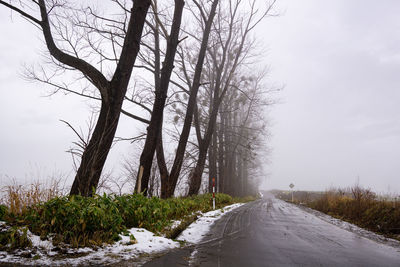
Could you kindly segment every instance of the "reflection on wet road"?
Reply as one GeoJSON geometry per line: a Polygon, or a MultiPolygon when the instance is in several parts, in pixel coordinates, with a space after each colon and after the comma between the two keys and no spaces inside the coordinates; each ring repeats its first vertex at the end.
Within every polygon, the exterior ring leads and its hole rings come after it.
{"type": "Polygon", "coordinates": [[[298,207],[274,198],[270,195],[266,195],[263,199],[247,204],[227,214],[214,224],[210,233],[204,239],[201,244],[185,249],[176,250],[146,264],[143,266],[400,266],[400,247],[393,247],[365,238],[324,221],[312,214],[298,207]]]}

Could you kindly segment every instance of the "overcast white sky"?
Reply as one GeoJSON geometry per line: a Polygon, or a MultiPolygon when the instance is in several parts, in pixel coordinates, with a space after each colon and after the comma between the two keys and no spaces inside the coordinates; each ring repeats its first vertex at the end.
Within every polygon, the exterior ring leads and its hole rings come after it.
{"type": "Polygon", "coordinates": [[[262,30],[270,50],[266,60],[272,67],[271,79],[284,83],[286,87],[281,96],[282,104],[276,106],[270,116],[274,119],[271,166],[266,169],[271,173],[265,186],[272,187],[287,188],[292,181],[298,189],[323,189],[330,186],[346,186],[353,185],[359,176],[360,184],[370,187],[378,191],[400,191],[400,18],[400,1],[337,0],[333,1],[305,0],[301,1],[289,0],[280,0],[278,4],[282,16],[265,22],[262,30]]]}
{"type": "MultiPolygon", "coordinates": [[[[282,16],[268,19],[258,28],[257,34],[268,48],[268,53],[262,56],[271,69],[270,80],[278,85],[284,84],[285,88],[279,96],[281,103],[274,108],[270,115],[273,122],[272,130],[270,164],[264,166],[265,172],[269,174],[264,186],[268,188],[287,188],[292,181],[297,189],[322,190],[332,186],[352,186],[359,176],[359,183],[380,192],[400,192],[400,57],[400,2],[395,0],[374,1],[358,0],[336,0],[332,1],[310,0],[278,0],[277,8],[282,16]]],[[[0,102],[0,178],[3,184],[11,177],[21,181],[45,177],[54,172],[70,173],[72,161],[66,152],[75,137],[58,119],[67,120],[77,126],[83,126],[89,115],[87,103],[76,97],[59,95],[48,98],[42,96],[48,91],[42,85],[25,82],[20,75],[24,63],[30,64],[42,60],[38,53],[43,49],[40,33],[31,25],[14,14],[12,20],[8,10],[0,6],[0,102]]],[[[119,168],[115,163],[129,153],[132,147],[117,145],[112,153],[108,168],[119,168]]],[[[133,134],[138,130],[130,121],[122,119],[119,134],[133,134]]]]}

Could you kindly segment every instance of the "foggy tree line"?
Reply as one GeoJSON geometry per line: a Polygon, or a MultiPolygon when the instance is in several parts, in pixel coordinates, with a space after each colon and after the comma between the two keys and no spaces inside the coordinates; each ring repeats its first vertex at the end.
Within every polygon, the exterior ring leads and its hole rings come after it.
{"type": "MultiPolygon", "coordinates": [[[[0,4],[20,15],[39,29],[44,38],[47,50],[46,61],[38,68],[27,69],[27,77],[47,84],[54,88],[53,93],[62,92],[75,94],[93,100],[96,104],[96,116],[86,138],[66,122],[75,132],[79,138],[71,152],[76,164],[76,174],[70,193],[91,196],[104,178],[103,168],[108,154],[113,144],[120,114],[132,118],[132,127],[144,127],[142,134],[125,139],[140,142],[141,151],[139,160],[135,159],[124,163],[130,177],[135,179],[135,192],[167,198],[179,194],[195,195],[202,191],[211,191],[212,177],[217,179],[217,191],[242,196],[256,193],[259,180],[259,155],[265,148],[264,144],[267,131],[263,110],[271,104],[269,90],[264,83],[266,71],[259,67],[257,40],[251,32],[263,19],[271,14],[275,1],[240,0],[182,1],[136,0],[132,1],[110,0],[111,11],[79,6],[77,2],[62,0],[48,0],[4,1],[0,0],[0,4]]],[[[125,182],[117,182],[120,193],[125,182]]]]}

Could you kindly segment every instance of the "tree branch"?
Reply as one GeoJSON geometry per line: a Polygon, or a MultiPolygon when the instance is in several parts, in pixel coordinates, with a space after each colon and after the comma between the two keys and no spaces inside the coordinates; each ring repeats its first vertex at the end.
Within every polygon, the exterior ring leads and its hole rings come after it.
{"type": "Polygon", "coordinates": [[[44,0],[39,0],[40,11],[42,19],[42,23],[41,24],[46,44],[48,48],[51,55],[59,61],[64,64],[77,69],[89,78],[90,82],[94,84],[99,90],[102,96],[106,99],[108,98],[108,91],[107,93],[108,82],[104,75],[94,67],[85,61],[65,53],[58,48],[55,43],[52,35],[49,20],[47,11],[44,0]]]}
{"type": "Polygon", "coordinates": [[[149,122],[151,121],[142,118],[138,116],[132,114],[122,109],[121,108],[121,113],[131,118],[147,124],[151,123],[149,122]]]}
{"type": "Polygon", "coordinates": [[[24,17],[36,23],[41,26],[42,24],[42,22],[34,17],[30,15],[22,10],[8,3],[1,0],[0,0],[0,4],[1,4],[17,12],[23,16],[24,17]]]}

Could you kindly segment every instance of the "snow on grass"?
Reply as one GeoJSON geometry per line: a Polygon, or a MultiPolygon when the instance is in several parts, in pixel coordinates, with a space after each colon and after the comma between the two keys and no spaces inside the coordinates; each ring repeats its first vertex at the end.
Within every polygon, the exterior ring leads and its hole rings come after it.
{"type": "Polygon", "coordinates": [[[28,235],[32,242],[32,249],[20,250],[13,254],[8,253],[4,251],[0,251],[0,262],[16,263],[45,266],[70,265],[95,264],[102,264],[113,263],[138,257],[143,254],[148,254],[155,253],[170,249],[179,247],[180,243],[164,237],[156,236],[151,232],[142,228],[132,228],[128,230],[128,236],[120,235],[122,239],[112,245],[108,245],[98,249],[88,248],[83,248],[75,249],[69,248],[61,254],[54,251],[54,247],[51,241],[41,241],[40,237],[28,232],[28,235]]]}
{"type": "MultiPolygon", "coordinates": [[[[127,247],[131,247],[136,250],[142,253],[148,253],[157,252],[171,248],[175,248],[180,246],[179,242],[177,242],[167,238],[159,236],[155,236],[152,232],[142,228],[133,228],[128,231],[136,238],[137,244],[130,245],[126,246],[118,246],[112,250],[116,253],[120,253],[122,248],[124,251],[127,247]]],[[[131,241],[129,236],[122,236],[122,240],[117,243],[123,244],[127,244],[131,241]]]]}
{"type": "Polygon", "coordinates": [[[243,205],[245,203],[235,203],[237,204],[230,205],[218,210],[211,211],[206,213],[199,213],[201,214],[198,219],[187,228],[178,236],[177,240],[184,241],[190,243],[196,243],[200,242],[205,235],[206,235],[210,228],[212,223],[217,220],[221,218],[226,212],[231,211],[243,205]]]}
{"type": "Polygon", "coordinates": [[[177,227],[181,224],[182,220],[172,220],[171,224],[170,229],[173,229],[177,227]]]}
{"type": "MultiPolygon", "coordinates": [[[[40,266],[56,266],[65,265],[69,266],[86,265],[102,265],[116,263],[123,261],[136,259],[142,255],[157,253],[171,249],[180,247],[180,243],[164,237],[158,236],[148,230],[141,228],[132,228],[124,235],[120,234],[121,240],[111,245],[107,245],[100,248],[81,248],[77,249],[69,248],[64,248],[60,249],[54,246],[50,240],[41,240],[39,236],[35,235],[28,231],[28,236],[32,242],[32,248],[28,248],[23,250],[18,250],[11,253],[4,251],[0,251],[0,263],[7,263],[22,264],[40,266]]],[[[212,223],[222,217],[227,212],[232,210],[244,204],[238,203],[216,210],[205,213],[200,213],[197,220],[181,233],[177,240],[185,241],[189,243],[198,243],[209,230],[212,223]]],[[[181,221],[172,221],[172,227],[177,227],[181,221]]],[[[0,226],[4,224],[4,222],[0,222],[0,226]]]]}
{"type": "Polygon", "coordinates": [[[28,229],[28,237],[31,241],[32,243],[32,247],[35,247],[44,249],[46,251],[50,251],[54,249],[54,247],[51,241],[47,240],[41,240],[39,236],[32,234],[28,229]]]}

